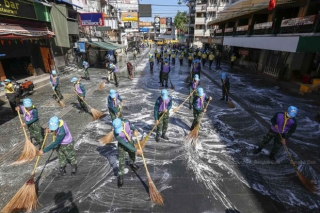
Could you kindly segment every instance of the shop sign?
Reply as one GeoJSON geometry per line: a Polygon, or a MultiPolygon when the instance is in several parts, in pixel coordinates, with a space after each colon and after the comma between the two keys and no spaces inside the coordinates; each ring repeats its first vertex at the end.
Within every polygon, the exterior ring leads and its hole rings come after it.
{"type": "Polygon", "coordinates": [[[211,43],[214,44],[221,44],[222,46],[223,40],[222,38],[212,38],[211,43]]]}
{"type": "Polygon", "coordinates": [[[208,38],[200,38],[200,42],[204,43],[208,43],[208,38]]]}
{"type": "Polygon", "coordinates": [[[17,17],[22,18],[37,20],[36,12],[35,11],[34,2],[29,1],[25,0],[0,0],[0,15],[17,17]]]}
{"type": "Polygon", "coordinates": [[[272,23],[274,22],[266,22],[264,23],[255,24],[254,26],[254,30],[263,29],[268,29],[272,28],[272,23]]]}
{"type": "Polygon", "coordinates": [[[233,32],[233,28],[225,28],[225,32],[224,30],[225,33],[232,32],[233,32]]]}
{"type": "Polygon", "coordinates": [[[216,32],[218,34],[222,33],[222,29],[217,29],[216,32]]]}
{"type": "Polygon", "coordinates": [[[312,16],[301,17],[297,18],[287,19],[282,20],[281,25],[281,27],[300,26],[298,25],[310,25],[314,24],[316,19],[317,15],[310,15],[312,16]]]}
{"type": "Polygon", "coordinates": [[[248,31],[249,27],[249,25],[245,25],[247,26],[240,26],[236,28],[236,31],[248,31]]]}
{"type": "Polygon", "coordinates": [[[80,15],[81,21],[81,25],[84,26],[104,26],[104,22],[103,13],[81,13],[80,15]]]}
{"type": "Polygon", "coordinates": [[[154,20],[155,29],[156,28],[160,28],[160,18],[159,17],[155,17],[154,20]]]}
{"type": "Polygon", "coordinates": [[[122,21],[138,21],[138,13],[136,12],[124,12],[120,15],[122,16],[122,21]]]}
{"type": "Polygon", "coordinates": [[[137,29],[138,27],[138,22],[131,22],[131,28],[133,29],[137,29]]]}
{"type": "Polygon", "coordinates": [[[85,42],[78,42],[78,49],[80,53],[85,53],[86,52],[85,47],[85,42]]]}

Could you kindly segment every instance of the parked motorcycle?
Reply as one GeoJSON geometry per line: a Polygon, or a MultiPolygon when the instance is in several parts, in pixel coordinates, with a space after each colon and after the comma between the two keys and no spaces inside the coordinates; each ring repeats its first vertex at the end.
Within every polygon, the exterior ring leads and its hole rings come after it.
{"type": "Polygon", "coordinates": [[[34,89],[34,85],[32,81],[25,80],[25,81],[21,83],[22,82],[17,81],[12,75],[12,78],[14,83],[14,87],[15,93],[17,98],[22,99],[32,94],[34,89]]]}

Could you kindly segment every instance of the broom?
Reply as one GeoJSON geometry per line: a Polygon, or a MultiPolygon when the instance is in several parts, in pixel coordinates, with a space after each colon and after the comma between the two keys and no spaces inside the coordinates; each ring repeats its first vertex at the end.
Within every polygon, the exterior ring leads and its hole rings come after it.
{"type": "Polygon", "coordinates": [[[170,78],[171,89],[174,90],[175,88],[173,84],[172,83],[171,79],[170,78]]]}
{"type": "Polygon", "coordinates": [[[229,96],[228,92],[225,86],[225,84],[223,84],[224,86],[225,91],[227,95],[229,98],[228,104],[229,108],[235,108],[235,106],[230,97],[229,96]]]}
{"type": "MultiPolygon", "coordinates": [[[[144,147],[146,144],[146,143],[149,139],[149,138],[154,130],[157,126],[157,124],[155,124],[152,129],[145,138],[141,141],[141,147],[144,148],[144,147]]],[[[164,112],[159,119],[159,121],[161,121],[165,114],[164,112]]],[[[136,143],[135,148],[136,148],[138,149],[140,145],[140,143],[138,146],[136,143]]]]}
{"type": "Polygon", "coordinates": [[[142,152],[142,157],[145,169],[146,169],[146,173],[148,181],[149,189],[149,193],[151,201],[159,205],[163,206],[164,202],[163,203],[163,199],[160,193],[157,189],[150,176],[150,174],[148,170],[144,156],[142,149],[142,148],[139,141],[138,136],[139,135],[135,134],[139,148],[142,152]]]}
{"type": "Polygon", "coordinates": [[[60,99],[57,94],[55,90],[53,90],[58,100],[58,102],[63,109],[65,106],[65,105],[60,99]]]}
{"type": "MultiPolygon", "coordinates": [[[[292,157],[286,145],[284,145],[285,150],[287,153],[290,159],[290,161],[297,174],[298,177],[302,184],[311,192],[317,194],[318,192],[315,182],[312,180],[307,179],[298,169],[292,158],[292,157]]],[[[282,141],[282,139],[283,139],[281,134],[280,133],[278,128],[278,133],[282,141]]]]}
{"type": "MultiPolygon", "coordinates": [[[[190,142],[192,141],[196,141],[196,140],[198,137],[200,126],[201,121],[203,118],[205,113],[203,113],[198,123],[192,131],[187,135],[186,140],[190,142]]],[[[210,100],[209,100],[205,108],[206,110],[210,102],[210,100]]]]}
{"type": "MultiPolygon", "coordinates": [[[[93,116],[94,120],[96,120],[103,116],[104,114],[104,113],[91,107],[83,98],[82,100],[87,106],[89,106],[90,109],[93,116]]],[[[74,91],[79,98],[82,98],[81,95],[80,97],[76,91],[74,91]]]]}
{"type": "Polygon", "coordinates": [[[100,84],[98,89],[100,90],[104,88],[105,88],[106,84],[105,81],[102,81],[100,84]]]}
{"type": "MultiPolygon", "coordinates": [[[[31,213],[32,211],[36,209],[39,204],[34,181],[34,178],[37,166],[39,162],[40,156],[38,156],[37,160],[34,167],[32,174],[31,172],[31,176],[29,179],[20,189],[0,212],[5,213],[9,213],[13,212],[22,211],[27,213],[31,213]]],[[[43,149],[47,135],[46,133],[41,149],[43,149]]]]}
{"type": "MultiPolygon", "coordinates": [[[[25,162],[29,162],[34,159],[34,158],[37,154],[37,149],[32,143],[29,139],[27,135],[25,127],[23,127],[22,126],[25,137],[25,145],[23,150],[20,156],[12,165],[17,165],[21,164],[25,162]]],[[[18,112],[19,119],[21,124],[23,123],[21,117],[20,111],[18,109],[17,113],[18,112]]]]}
{"type": "Polygon", "coordinates": [[[194,89],[191,94],[190,92],[190,95],[177,107],[173,110],[173,113],[175,113],[180,110],[180,109],[187,100],[192,96],[195,91],[194,89]]]}
{"type": "Polygon", "coordinates": [[[108,144],[112,142],[114,133],[113,128],[108,134],[103,137],[99,139],[99,142],[103,145],[104,145],[108,144]]]}

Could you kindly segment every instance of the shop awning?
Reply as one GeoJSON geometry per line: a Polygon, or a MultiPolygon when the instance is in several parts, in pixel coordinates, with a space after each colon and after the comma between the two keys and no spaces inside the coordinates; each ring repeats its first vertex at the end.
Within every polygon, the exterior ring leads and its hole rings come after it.
{"type": "Polygon", "coordinates": [[[65,3],[78,8],[83,9],[83,7],[79,6],[69,2],[66,0],[57,0],[57,2],[65,3]]]}
{"type": "Polygon", "coordinates": [[[113,46],[117,47],[117,49],[121,49],[127,47],[124,45],[119,44],[106,41],[106,43],[107,43],[113,46]]]}
{"type": "Polygon", "coordinates": [[[123,46],[115,46],[113,43],[100,41],[87,41],[86,43],[94,46],[99,47],[106,50],[115,50],[120,49],[125,47],[123,46]]]}
{"type": "Polygon", "coordinates": [[[20,38],[20,39],[33,37],[40,38],[49,38],[55,35],[53,32],[49,31],[47,27],[39,28],[25,27],[23,26],[11,24],[4,24],[0,23],[0,38],[20,38]]]}

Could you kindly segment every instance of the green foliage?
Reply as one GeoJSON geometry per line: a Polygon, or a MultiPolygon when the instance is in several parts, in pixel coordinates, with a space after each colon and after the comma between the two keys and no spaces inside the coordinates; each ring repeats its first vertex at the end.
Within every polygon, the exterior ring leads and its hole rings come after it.
{"type": "Polygon", "coordinates": [[[181,31],[186,31],[187,29],[188,28],[184,25],[188,23],[188,19],[187,14],[186,12],[182,12],[178,11],[174,19],[174,24],[176,28],[177,29],[181,31]]]}

